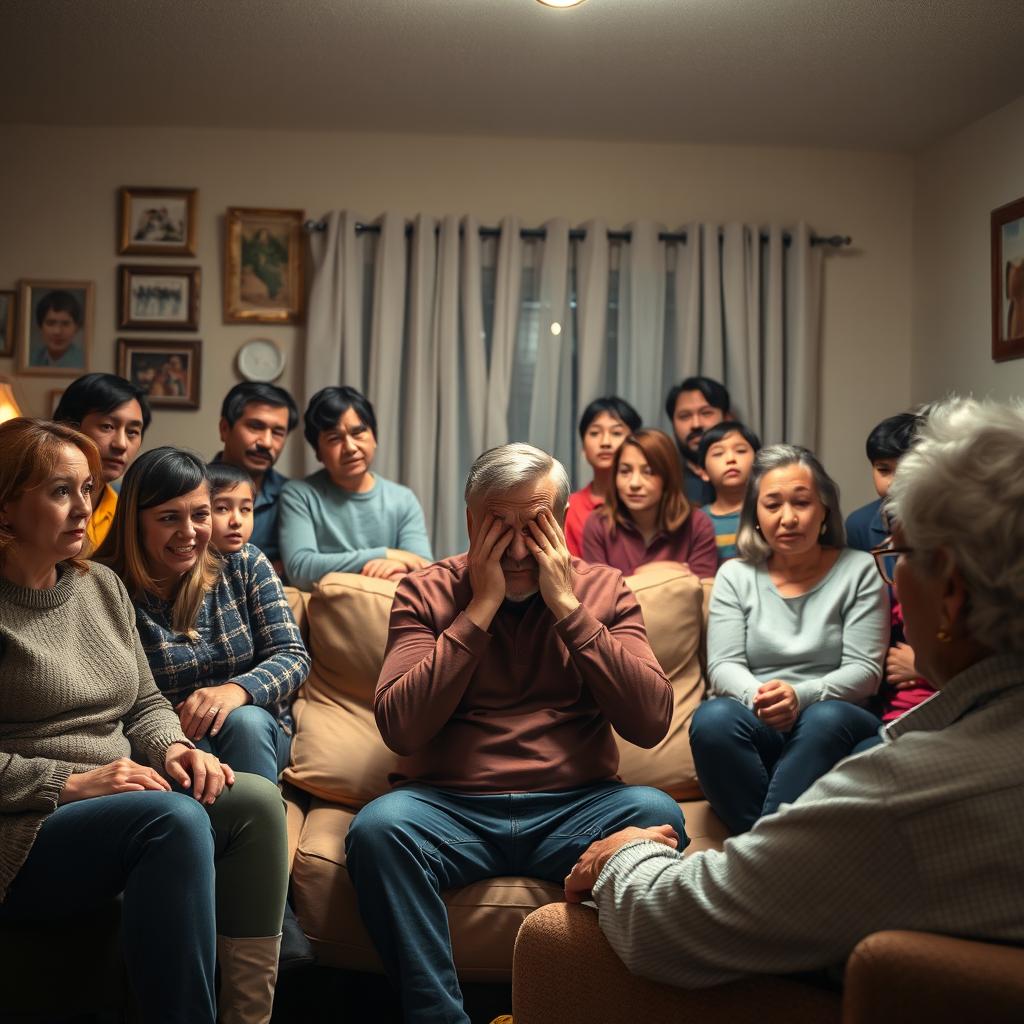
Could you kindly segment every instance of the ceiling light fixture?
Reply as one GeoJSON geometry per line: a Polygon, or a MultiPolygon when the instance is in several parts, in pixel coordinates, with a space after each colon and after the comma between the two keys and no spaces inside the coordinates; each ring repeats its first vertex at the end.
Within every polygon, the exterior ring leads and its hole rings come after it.
{"type": "Polygon", "coordinates": [[[538,0],[538,2],[546,6],[557,8],[568,8],[580,5],[585,1],[583,0],[538,0]]]}

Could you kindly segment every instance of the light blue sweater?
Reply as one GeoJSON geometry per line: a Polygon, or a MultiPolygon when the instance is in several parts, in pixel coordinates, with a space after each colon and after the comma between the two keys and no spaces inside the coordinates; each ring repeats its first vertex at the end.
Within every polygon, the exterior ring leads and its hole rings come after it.
{"type": "Polygon", "coordinates": [[[770,579],[767,569],[736,559],[725,562],[717,573],[710,603],[707,646],[710,695],[731,697],[751,707],[756,690],[767,680],[778,679],[793,685],[801,709],[822,699],[839,699],[862,705],[879,687],[889,635],[888,593],[870,554],[845,547],[829,573],[812,589],[798,597],[782,597],[770,579]]]}
{"type": "Polygon", "coordinates": [[[280,494],[279,531],[280,545],[289,584],[307,590],[328,572],[359,572],[368,561],[386,557],[386,548],[398,548],[432,559],[422,508],[411,489],[375,475],[373,489],[363,493],[351,493],[333,483],[324,469],[301,480],[289,480],[280,494]]]}

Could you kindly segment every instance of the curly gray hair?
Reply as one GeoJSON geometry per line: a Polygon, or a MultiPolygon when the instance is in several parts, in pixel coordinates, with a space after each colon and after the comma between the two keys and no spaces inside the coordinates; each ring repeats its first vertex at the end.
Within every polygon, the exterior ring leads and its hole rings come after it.
{"type": "Polygon", "coordinates": [[[935,553],[945,549],[964,579],[968,595],[967,628],[975,640],[996,653],[1024,653],[1024,402],[1001,403],[954,397],[932,406],[913,446],[900,461],[886,503],[887,511],[899,524],[907,543],[923,555],[931,554],[931,568],[936,566],[935,553]]]}

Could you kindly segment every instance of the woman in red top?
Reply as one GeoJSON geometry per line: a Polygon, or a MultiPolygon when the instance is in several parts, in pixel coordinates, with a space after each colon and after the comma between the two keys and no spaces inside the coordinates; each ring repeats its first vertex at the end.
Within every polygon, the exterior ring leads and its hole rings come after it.
{"type": "Polygon", "coordinates": [[[587,519],[594,510],[602,505],[608,493],[614,489],[612,481],[612,469],[615,453],[628,435],[642,427],[641,417],[629,403],[616,396],[604,396],[591,402],[583,412],[579,424],[583,455],[594,471],[593,481],[580,490],[570,494],[564,528],[566,544],[571,554],[583,558],[583,532],[587,519]]]}
{"type": "Polygon", "coordinates": [[[583,557],[588,561],[607,564],[629,575],[656,565],[665,565],[690,571],[699,577],[713,577],[718,565],[714,528],[709,518],[689,502],[684,493],[680,465],[675,446],[666,434],[656,429],[641,429],[630,435],[616,452],[612,472],[615,485],[609,492],[603,505],[591,514],[583,531],[583,557]]]}

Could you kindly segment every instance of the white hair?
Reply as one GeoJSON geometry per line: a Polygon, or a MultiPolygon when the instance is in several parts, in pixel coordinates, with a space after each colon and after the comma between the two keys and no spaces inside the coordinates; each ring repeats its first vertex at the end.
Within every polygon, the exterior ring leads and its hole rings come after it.
{"type": "Polygon", "coordinates": [[[1024,653],[1024,402],[1001,403],[953,397],[933,406],[911,449],[901,458],[890,489],[886,507],[898,523],[909,546],[926,555],[945,548],[964,579],[968,595],[967,630],[976,641],[996,653],[1024,653]]]}
{"type": "Polygon", "coordinates": [[[495,494],[514,490],[528,483],[550,477],[555,485],[553,508],[557,518],[561,519],[564,515],[568,502],[570,487],[568,476],[562,464],[552,456],[529,444],[518,442],[492,448],[481,454],[470,469],[465,489],[466,504],[471,505],[478,500],[495,494]]]}

